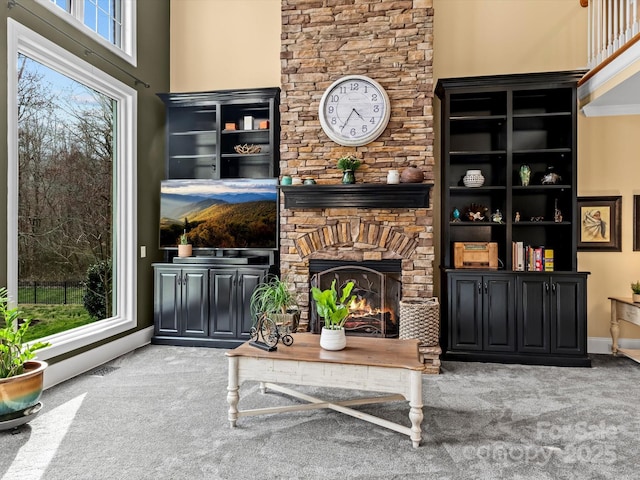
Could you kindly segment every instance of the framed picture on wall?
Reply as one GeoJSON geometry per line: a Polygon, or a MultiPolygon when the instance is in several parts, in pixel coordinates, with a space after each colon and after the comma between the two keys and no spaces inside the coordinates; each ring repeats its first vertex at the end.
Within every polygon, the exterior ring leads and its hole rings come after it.
{"type": "Polygon", "coordinates": [[[634,195],[633,200],[633,251],[640,251],[640,195],[634,195]]]}
{"type": "Polygon", "coordinates": [[[600,196],[598,197],[579,197],[577,201],[578,210],[578,239],[577,246],[579,251],[621,251],[621,196],[600,196]]]}

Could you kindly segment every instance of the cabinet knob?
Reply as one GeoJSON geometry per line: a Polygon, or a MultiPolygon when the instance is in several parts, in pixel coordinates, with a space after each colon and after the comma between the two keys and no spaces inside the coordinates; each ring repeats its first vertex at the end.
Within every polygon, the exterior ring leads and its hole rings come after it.
{"type": "Polygon", "coordinates": [[[551,284],[552,290],[552,292],[555,293],[556,291],[556,284],[554,283],[551,284]]]}
{"type": "Polygon", "coordinates": [[[549,286],[548,282],[544,282],[544,287],[546,292],[550,291],[549,290],[549,286]]]}

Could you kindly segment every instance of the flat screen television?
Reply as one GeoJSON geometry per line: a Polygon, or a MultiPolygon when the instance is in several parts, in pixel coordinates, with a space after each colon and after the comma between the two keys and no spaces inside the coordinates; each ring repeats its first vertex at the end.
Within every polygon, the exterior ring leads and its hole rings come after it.
{"type": "Polygon", "coordinates": [[[160,219],[160,249],[177,249],[181,234],[186,230],[188,239],[195,249],[208,250],[232,250],[243,249],[276,250],[278,243],[278,204],[277,179],[242,179],[207,180],[164,180],[161,184],[160,219]]]}

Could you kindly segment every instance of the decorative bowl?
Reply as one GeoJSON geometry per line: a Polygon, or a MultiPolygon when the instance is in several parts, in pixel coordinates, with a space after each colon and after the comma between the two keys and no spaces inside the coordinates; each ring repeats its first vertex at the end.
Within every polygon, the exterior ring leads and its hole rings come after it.
{"type": "Polygon", "coordinates": [[[464,186],[469,187],[479,187],[483,185],[485,180],[484,176],[482,175],[481,170],[467,170],[466,174],[463,178],[463,182],[464,186]]]}

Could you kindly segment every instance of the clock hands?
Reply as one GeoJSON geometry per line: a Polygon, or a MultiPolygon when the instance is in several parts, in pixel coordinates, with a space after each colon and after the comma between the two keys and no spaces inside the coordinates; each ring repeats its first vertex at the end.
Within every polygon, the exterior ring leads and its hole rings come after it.
{"type": "Polygon", "coordinates": [[[363,121],[364,119],[360,113],[355,110],[355,108],[352,108],[352,110],[348,116],[344,123],[341,127],[341,132],[347,124],[348,124],[350,119],[354,112],[355,112],[356,116],[357,114],[363,121]]]}

